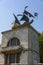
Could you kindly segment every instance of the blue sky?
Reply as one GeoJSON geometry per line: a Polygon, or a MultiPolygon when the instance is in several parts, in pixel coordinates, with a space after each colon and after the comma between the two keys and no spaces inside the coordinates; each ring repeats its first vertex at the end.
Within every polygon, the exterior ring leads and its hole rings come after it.
{"type": "Polygon", "coordinates": [[[33,14],[35,13],[33,12],[38,12],[38,18],[36,18],[32,25],[38,32],[42,32],[43,30],[43,0],[0,0],[0,42],[1,44],[1,39],[2,37],[1,32],[7,30],[11,29],[11,24],[14,20],[13,13],[17,15],[18,13],[22,13],[24,9],[24,7],[28,5],[28,11],[32,13],[33,14]]]}

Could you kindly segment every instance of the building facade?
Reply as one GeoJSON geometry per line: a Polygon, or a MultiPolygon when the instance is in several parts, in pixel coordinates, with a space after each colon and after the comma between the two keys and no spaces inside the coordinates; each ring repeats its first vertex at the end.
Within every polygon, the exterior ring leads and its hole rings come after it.
{"type": "Polygon", "coordinates": [[[2,42],[1,46],[2,48],[1,53],[2,57],[3,61],[2,59],[2,64],[8,64],[12,65],[17,64],[24,64],[33,65],[34,63],[34,65],[39,63],[40,61],[39,49],[39,45],[38,34],[39,34],[31,25],[27,24],[23,25],[20,25],[15,27],[14,25],[14,28],[13,28],[10,30],[2,32],[2,42]]]}

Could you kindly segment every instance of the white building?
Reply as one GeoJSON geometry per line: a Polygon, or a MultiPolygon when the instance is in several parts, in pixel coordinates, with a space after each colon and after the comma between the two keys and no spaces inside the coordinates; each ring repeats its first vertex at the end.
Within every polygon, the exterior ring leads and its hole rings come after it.
{"type": "Polygon", "coordinates": [[[6,31],[2,32],[2,44],[1,44],[2,50],[1,50],[1,57],[0,57],[1,59],[0,59],[0,64],[11,64],[11,65],[15,65],[15,62],[18,65],[18,64],[24,64],[25,65],[25,64],[28,64],[28,65],[34,65],[34,64],[38,64],[40,62],[40,55],[39,55],[39,40],[38,40],[38,35],[40,34],[31,25],[28,24],[23,24],[18,26],[18,25],[16,26],[14,25],[11,30],[6,31]],[[2,60],[2,61],[1,60],[2,60]],[[2,62],[2,63],[1,63],[2,62]]]}

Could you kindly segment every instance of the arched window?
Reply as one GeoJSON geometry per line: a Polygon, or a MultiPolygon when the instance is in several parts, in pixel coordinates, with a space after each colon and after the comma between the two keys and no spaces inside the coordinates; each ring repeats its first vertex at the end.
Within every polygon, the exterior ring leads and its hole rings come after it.
{"type": "Polygon", "coordinates": [[[10,39],[7,45],[8,46],[15,46],[20,45],[20,42],[18,38],[14,38],[10,39]]]}
{"type": "MultiPolygon", "coordinates": [[[[19,63],[20,61],[20,54],[16,53],[17,54],[11,53],[13,54],[6,54],[5,57],[5,64],[15,63],[19,63]]],[[[15,38],[13,38],[9,40],[7,46],[7,47],[11,46],[15,46],[20,45],[20,43],[19,39],[15,38]]]]}

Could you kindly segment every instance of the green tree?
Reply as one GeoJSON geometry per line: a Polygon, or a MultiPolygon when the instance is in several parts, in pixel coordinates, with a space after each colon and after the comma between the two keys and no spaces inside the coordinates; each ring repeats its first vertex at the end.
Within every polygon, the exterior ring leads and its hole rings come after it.
{"type": "Polygon", "coordinates": [[[43,31],[39,36],[39,40],[40,46],[40,62],[43,63],[43,31]]]}

